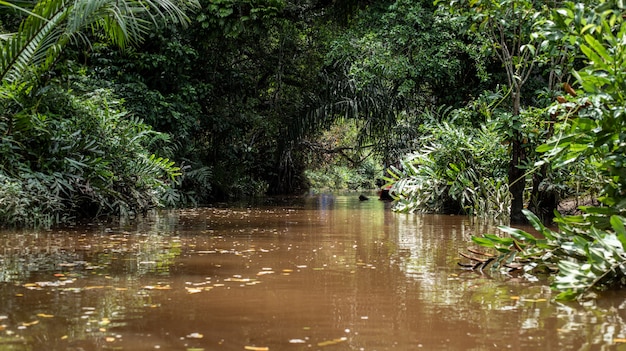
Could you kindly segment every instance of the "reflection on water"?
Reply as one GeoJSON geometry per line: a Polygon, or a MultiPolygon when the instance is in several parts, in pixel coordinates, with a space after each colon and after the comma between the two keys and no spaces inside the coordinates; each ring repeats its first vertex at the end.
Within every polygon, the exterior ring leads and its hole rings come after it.
{"type": "Polygon", "coordinates": [[[384,350],[617,350],[626,346],[625,295],[618,292],[589,304],[563,304],[554,302],[548,286],[521,280],[494,278],[458,269],[458,252],[466,250],[472,235],[494,230],[464,217],[391,213],[387,203],[372,200],[361,202],[355,197],[322,195],[295,201],[250,207],[220,208],[164,212],[134,224],[111,227],[74,228],[63,231],[21,232],[0,232],[0,350],[384,350]]]}

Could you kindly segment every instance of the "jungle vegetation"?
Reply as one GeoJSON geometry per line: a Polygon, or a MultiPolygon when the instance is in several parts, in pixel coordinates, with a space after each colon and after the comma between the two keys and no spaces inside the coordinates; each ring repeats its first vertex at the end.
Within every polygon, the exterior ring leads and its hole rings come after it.
{"type": "Polygon", "coordinates": [[[501,227],[507,234],[475,237],[476,243],[499,251],[489,262],[494,270],[557,272],[554,284],[569,299],[599,287],[624,285],[626,183],[624,107],[626,44],[625,3],[613,0],[559,1],[550,0],[430,1],[388,0],[346,1],[306,0],[49,0],[16,2],[0,0],[0,223],[4,226],[49,226],[113,216],[136,216],[158,207],[183,207],[249,196],[304,193],[311,188],[373,188],[378,177],[392,184],[396,210],[468,214],[508,223],[531,222],[544,237],[540,239],[509,227],[501,227]],[[584,204],[570,214],[558,206],[565,201],[584,204]],[[558,232],[543,226],[556,222],[558,232]]]}

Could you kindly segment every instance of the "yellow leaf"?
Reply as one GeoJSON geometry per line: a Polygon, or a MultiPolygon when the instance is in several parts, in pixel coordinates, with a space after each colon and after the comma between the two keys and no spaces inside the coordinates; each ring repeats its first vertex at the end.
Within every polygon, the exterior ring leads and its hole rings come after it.
{"type": "Polygon", "coordinates": [[[245,350],[254,351],[268,351],[269,349],[269,347],[263,347],[249,346],[245,346],[244,348],[245,350]]]}
{"type": "Polygon", "coordinates": [[[54,315],[44,314],[45,313],[41,313],[37,314],[38,317],[45,318],[50,318],[54,317],[54,315]]]}
{"type": "Polygon", "coordinates": [[[88,286],[83,288],[85,289],[83,290],[87,290],[100,289],[104,288],[104,286],[88,286]]]}
{"type": "Polygon", "coordinates": [[[318,344],[316,345],[321,347],[333,345],[346,341],[347,339],[346,337],[342,337],[337,339],[329,340],[318,343],[318,344]]]}

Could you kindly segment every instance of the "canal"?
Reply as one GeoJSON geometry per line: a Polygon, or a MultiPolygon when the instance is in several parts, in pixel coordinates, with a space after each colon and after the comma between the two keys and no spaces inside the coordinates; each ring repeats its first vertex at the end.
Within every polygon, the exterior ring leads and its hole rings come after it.
{"type": "Polygon", "coordinates": [[[496,230],[464,216],[400,214],[391,211],[388,203],[375,200],[361,201],[355,196],[320,195],[286,202],[280,201],[268,205],[219,207],[161,212],[129,223],[85,226],[46,231],[0,231],[0,351],[17,350],[183,350],[187,351],[232,350],[351,350],[360,351],[417,350],[626,350],[625,294],[617,293],[584,303],[563,303],[555,301],[547,283],[514,277],[507,278],[465,271],[458,266],[459,254],[471,246],[471,236],[496,230]]]}

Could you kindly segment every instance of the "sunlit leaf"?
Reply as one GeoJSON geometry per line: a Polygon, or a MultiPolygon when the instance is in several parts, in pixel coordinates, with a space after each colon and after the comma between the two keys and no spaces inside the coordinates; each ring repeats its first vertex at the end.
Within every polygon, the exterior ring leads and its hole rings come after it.
{"type": "Polygon", "coordinates": [[[340,338],[334,339],[321,342],[317,343],[317,346],[322,347],[334,345],[341,343],[346,341],[347,339],[346,337],[342,337],[340,338]]]}

